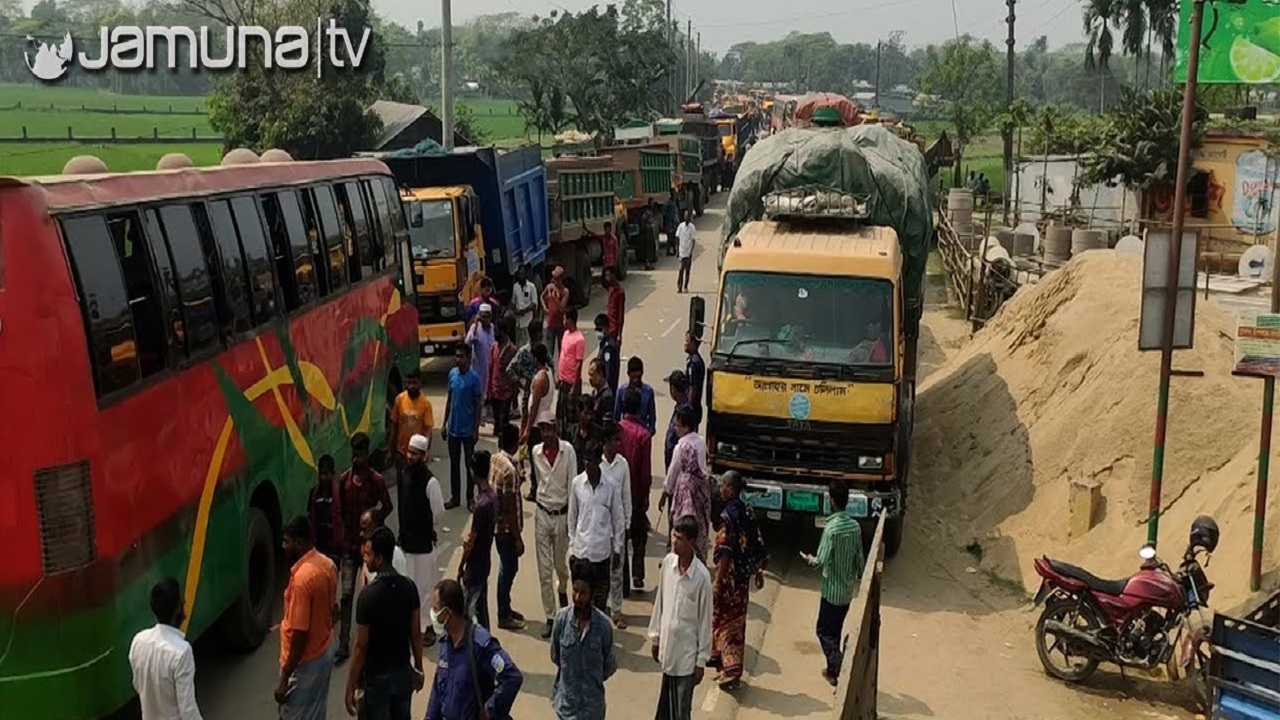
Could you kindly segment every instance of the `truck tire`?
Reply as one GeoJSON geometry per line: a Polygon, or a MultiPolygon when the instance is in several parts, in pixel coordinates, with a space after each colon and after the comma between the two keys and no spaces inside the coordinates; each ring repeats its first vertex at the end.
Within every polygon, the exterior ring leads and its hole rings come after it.
{"type": "Polygon", "coordinates": [[[692,203],[694,216],[699,218],[704,215],[705,203],[705,194],[701,188],[694,188],[692,203]]]}
{"type": "Polygon", "coordinates": [[[901,547],[903,539],[904,523],[904,515],[900,514],[887,519],[885,527],[884,538],[886,557],[891,558],[896,556],[901,547]]]}
{"type": "Polygon", "coordinates": [[[588,249],[584,246],[579,246],[574,251],[573,273],[566,284],[570,291],[570,302],[577,307],[584,307],[589,304],[593,288],[592,271],[588,249]]]}
{"type": "Polygon", "coordinates": [[[269,630],[274,600],[277,592],[277,546],[271,526],[264,512],[256,507],[249,507],[246,514],[242,584],[242,592],[224,616],[224,636],[231,648],[243,652],[249,652],[261,645],[269,630]]]}

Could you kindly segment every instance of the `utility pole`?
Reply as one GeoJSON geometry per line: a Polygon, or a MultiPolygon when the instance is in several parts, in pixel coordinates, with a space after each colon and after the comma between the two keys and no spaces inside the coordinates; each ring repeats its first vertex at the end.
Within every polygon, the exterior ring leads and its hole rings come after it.
{"type": "Polygon", "coordinates": [[[881,69],[882,43],[878,39],[876,49],[875,89],[874,107],[880,107],[880,87],[881,69]]]}
{"type": "MultiPolygon", "coordinates": [[[[696,89],[701,78],[701,33],[697,32],[697,37],[694,67],[694,88],[696,89]]],[[[691,94],[695,91],[691,90],[691,94]]]]}
{"type": "MultiPolygon", "coordinates": [[[[674,36],[674,28],[672,22],[672,0],[666,0],[666,38],[668,47],[674,53],[675,49],[674,36]]],[[[671,98],[673,105],[676,101],[676,68],[673,64],[671,68],[671,74],[668,85],[671,98]]],[[[674,107],[668,110],[674,111],[674,107]]]]}
{"type": "Polygon", "coordinates": [[[441,115],[442,125],[442,146],[447,151],[453,150],[454,146],[453,68],[453,50],[451,16],[451,0],[442,0],[442,28],[441,32],[442,48],[442,70],[441,89],[442,111],[441,115]]]}
{"type": "MultiPolygon", "coordinates": [[[[1008,27],[1006,69],[1006,113],[1010,112],[1014,100],[1015,68],[1016,55],[1015,46],[1015,8],[1016,0],[1006,0],[1008,11],[1007,21],[1008,27]]],[[[1003,198],[1003,223],[1008,225],[1011,200],[1011,179],[1015,171],[1013,153],[1013,128],[1008,125],[1002,129],[1004,170],[1005,179],[1002,192],[1003,198]]]]}
{"type": "Polygon", "coordinates": [[[1205,0],[1193,0],[1186,81],[1184,92],[1171,233],[1167,262],[1166,291],[1163,310],[1161,359],[1152,471],[1149,502],[1148,542],[1155,546],[1158,540],[1159,520],[1162,504],[1162,486],[1173,349],[1179,293],[1179,285],[1190,151],[1195,113],[1195,101],[1205,0]]]}
{"type": "MultiPolygon", "coordinates": [[[[693,85],[693,42],[694,42],[691,19],[687,21],[686,46],[686,86],[684,95],[686,99],[691,94],[693,85]]],[[[681,103],[685,102],[682,98],[681,103]]]]}

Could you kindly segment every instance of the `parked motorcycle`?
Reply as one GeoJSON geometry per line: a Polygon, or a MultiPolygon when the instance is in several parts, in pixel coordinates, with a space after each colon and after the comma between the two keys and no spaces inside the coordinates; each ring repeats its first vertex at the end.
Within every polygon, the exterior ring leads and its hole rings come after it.
{"type": "Polygon", "coordinates": [[[1073,684],[1087,680],[1104,660],[1119,666],[1152,669],[1166,665],[1170,678],[1185,677],[1190,680],[1197,698],[1203,706],[1208,704],[1207,666],[1208,662],[1207,622],[1203,611],[1213,586],[1204,571],[1220,537],[1214,519],[1202,515],[1191,524],[1189,544],[1176,571],[1157,556],[1153,545],[1147,544],[1138,552],[1143,561],[1140,572],[1124,580],[1104,580],[1079,567],[1045,557],[1035,560],[1035,570],[1044,580],[1033,602],[1046,605],[1036,625],[1036,651],[1047,674],[1073,684]],[[1198,617],[1198,624],[1191,621],[1193,611],[1198,617]]]}

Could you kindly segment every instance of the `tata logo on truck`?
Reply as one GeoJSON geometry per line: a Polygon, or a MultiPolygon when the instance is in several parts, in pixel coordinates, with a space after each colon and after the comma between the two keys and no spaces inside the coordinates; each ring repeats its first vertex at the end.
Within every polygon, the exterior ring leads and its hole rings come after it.
{"type": "Polygon", "coordinates": [[[317,77],[321,76],[325,66],[336,68],[358,68],[363,61],[371,33],[369,28],[362,29],[358,42],[353,41],[351,32],[332,19],[317,18],[314,33],[301,26],[282,26],[273,32],[261,26],[235,26],[218,29],[175,26],[121,26],[100,28],[98,53],[94,58],[85,52],[75,53],[75,41],[68,31],[59,42],[42,42],[28,34],[26,38],[31,47],[23,53],[32,76],[46,82],[55,82],[64,78],[73,63],[92,73],[109,67],[118,70],[154,70],[160,68],[176,70],[184,53],[186,66],[191,69],[216,71],[246,68],[252,57],[259,53],[263,68],[297,71],[314,65],[317,77]]]}

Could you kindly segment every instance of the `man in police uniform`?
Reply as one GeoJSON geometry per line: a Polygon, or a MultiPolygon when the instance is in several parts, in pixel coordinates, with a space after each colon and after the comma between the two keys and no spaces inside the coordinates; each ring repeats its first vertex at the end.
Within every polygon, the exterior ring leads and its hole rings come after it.
{"type": "Polygon", "coordinates": [[[442,638],[439,660],[431,687],[431,694],[425,720],[509,720],[511,709],[523,682],[523,675],[508,654],[484,628],[474,623],[465,615],[465,598],[462,586],[456,580],[446,579],[437,584],[433,593],[430,618],[437,635],[442,638]]]}

